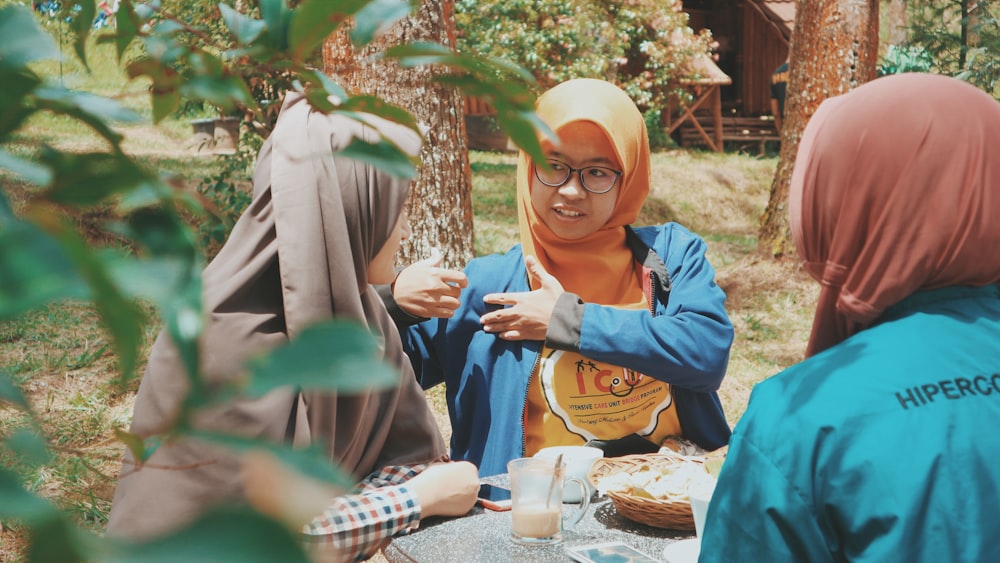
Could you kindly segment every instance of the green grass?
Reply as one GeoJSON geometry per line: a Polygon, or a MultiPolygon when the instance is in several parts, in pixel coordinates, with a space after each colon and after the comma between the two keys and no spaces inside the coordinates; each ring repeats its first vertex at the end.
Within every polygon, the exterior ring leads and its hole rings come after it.
{"type": "Polygon", "coordinates": [[[481,255],[505,251],[517,242],[517,212],[515,204],[516,194],[513,181],[516,173],[516,159],[513,155],[500,153],[474,151],[470,157],[473,180],[473,192],[472,201],[475,227],[474,238],[475,254],[481,255]]]}

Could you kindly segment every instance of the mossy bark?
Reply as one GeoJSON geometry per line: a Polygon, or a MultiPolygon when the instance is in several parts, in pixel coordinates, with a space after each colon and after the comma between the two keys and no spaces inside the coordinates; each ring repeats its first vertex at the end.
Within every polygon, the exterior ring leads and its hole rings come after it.
{"type": "Polygon", "coordinates": [[[879,34],[879,0],[799,0],[791,42],[790,71],[779,161],[767,208],[762,216],[759,237],[759,250],[775,257],[795,255],[794,243],[791,238],[788,213],[788,196],[795,157],[804,128],[823,100],[846,92],[876,77],[879,34]]]}
{"type": "Polygon", "coordinates": [[[461,268],[473,257],[473,217],[471,199],[471,176],[465,127],[463,99],[460,92],[431,83],[433,76],[442,70],[423,67],[404,69],[390,61],[378,60],[377,55],[392,46],[406,42],[431,41],[455,48],[454,0],[422,0],[417,13],[399,22],[372,44],[359,50],[352,45],[345,30],[325,40],[323,55],[324,69],[350,93],[362,92],[374,95],[408,110],[429,129],[421,155],[419,173],[412,186],[408,207],[413,236],[401,246],[399,262],[404,265],[429,256],[431,247],[440,248],[445,266],[461,268]]]}

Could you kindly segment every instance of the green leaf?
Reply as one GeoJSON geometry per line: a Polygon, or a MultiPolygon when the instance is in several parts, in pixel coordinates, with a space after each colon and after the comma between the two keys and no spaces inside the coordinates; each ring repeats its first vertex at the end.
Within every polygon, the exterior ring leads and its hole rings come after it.
{"type": "Polygon", "coordinates": [[[0,319],[9,319],[43,304],[62,298],[82,298],[87,296],[86,288],[66,253],[53,238],[30,223],[19,221],[6,224],[0,231],[0,319]]]}
{"type": "Polygon", "coordinates": [[[172,209],[151,207],[137,210],[127,217],[127,222],[120,226],[120,232],[129,239],[141,245],[155,257],[170,257],[182,259],[188,267],[196,261],[199,254],[194,238],[188,225],[172,209]]]}
{"type": "Polygon", "coordinates": [[[304,68],[297,71],[300,79],[309,83],[316,87],[310,91],[317,91],[316,88],[322,91],[321,95],[325,98],[326,96],[331,95],[341,101],[349,99],[349,97],[345,90],[336,82],[324,73],[304,68]]]}
{"type": "Polygon", "coordinates": [[[335,111],[338,107],[336,103],[330,99],[325,91],[313,88],[306,90],[305,94],[310,106],[314,109],[321,112],[328,113],[335,111]]]}
{"type": "Polygon", "coordinates": [[[123,294],[134,300],[146,300],[163,306],[171,302],[190,280],[193,267],[192,261],[173,257],[156,258],[140,260],[129,256],[114,259],[108,258],[104,259],[109,268],[109,272],[116,286],[122,289],[123,294]]]}
{"type": "Polygon", "coordinates": [[[0,91],[0,141],[15,132],[35,110],[29,98],[33,90],[41,84],[41,80],[38,76],[26,69],[20,69],[13,71],[0,67],[0,83],[4,84],[0,91]]]}
{"type": "Polygon", "coordinates": [[[0,228],[5,228],[10,223],[17,220],[13,212],[13,210],[3,190],[0,190],[0,228]]]}
{"type": "Polygon", "coordinates": [[[123,194],[116,204],[117,211],[123,215],[132,213],[139,209],[159,205],[165,205],[165,201],[170,201],[174,195],[166,184],[166,179],[150,177],[140,183],[133,189],[123,194]]]}
{"type": "MultiPolygon", "coordinates": [[[[175,37],[163,31],[169,25],[161,22],[156,25],[155,29],[157,33],[141,37],[145,52],[149,58],[159,62],[164,65],[177,65],[183,62],[184,57],[188,55],[189,51],[189,47],[183,44],[175,37]]],[[[178,31],[183,30],[175,22],[176,30],[178,31]]]]}
{"type": "Polygon", "coordinates": [[[108,546],[109,553],[102,554],[101,560],[107,563],[131,563],[139,561],[146,563],[232,562],[249,563],[308,563],[310,560],[297,536],[285,526],[249,509],[223,508],[209,512],[179,531],[144,543],[127,543],[121,540],[115,541],[108,546]]]}
{"type": "Polygon", "coordinates": [[[154,123],[159,123],[164,119],[170,116],[180,107],[181,95],[179,91],[174,89],[164,91],[154,89],[152,99],[153,119],[154,123]]]}
{"type": "Polygon", "coordinates": [[[384,139],[380,139],[378,143],[371,144],[354,137],[348,146],[337,153],[341,156],[366,162],[398,178],[411,179],[416,176],[416,167],[410,157],[396,146],[388,142],[384,139]]]}
{"type": "Polygon", "coordinates": [[[315,445],[305,448],[293,448],[289,445],[264,442],[258,439],[213,433],[197,432],[190,432],[192,437],[218,444],[240,453],[252,451],[265,451],[270,453],[285,465],[305,476],[311,477],[324,482],[333,484],[342,489],[350,489],[356,484],[356,480],[333,465],[322,447],[315,445]]]}
{"type": "Polygon", "coordinates": [[[161,39],[165,38],[165,36],[171,36],[182,35],[186,33],[185,27],[178,20],[167,18],[154,18],[155,23],[153,25],[153,35],[161,39]]]}
{"type": "Polygon", "coordinates": [[[189,376],[193,379],[197,372],[199,354],[198,339],[203,329],[203,319],[201,315],[201,256],[185,224],[175,215],[159,209],[142,209],[130,216],[128,224],[120,226],[117,231],[145,247],[154,258],[142,260],[130,258],[103,258],[115,286],[131,299],[146,299],[158,304],[169,332],[189,376]]]}
{"type": "Polygon", "coordinates": [[[282,51],[287,50],[288,46],[288,35],[290,24],[293,14],[289,9],[285,0],[261,0],[260,5],[261,14],[263,19],[266,24],[267,34],[273,48],[282,51]]]}
{"type": "Polygon", "coordinates": [[[305,61],[318,46],[338,28],[341,23],[365,5],[370,0],[346,0],[339,2],[332,2],[328,0],[307,0],[299,5],[292,16],[289,28],[289,46],[293,60],[305,61]]]}
{"type": "Polygon", "coordinates": [[[144,24],[156,17],[161,6],[161,0],[153,0],[149,2],[144,2],[137,4],[130,0],[121,2],[119,11],[121,11],[121,6],[128,4],[134,8],[137,19],[137,21],[144,24]]]}
{"type": "Polygon", "coordinates": [[[150,173],[142,169],[134,161],[123,154],[95,153],[85,153],[77,154],[60,152],[49,148],[44,148],[41,153],[41,161],[57,173],[49,188],[49,197],[55,202],[82,207],[94,205],[115,194],[130,190],[151,178],[150,173]]]}
{"type": "Polygon", "coordinates": [[[84,92],[69,90],[59,87],[47,87],[36,90],[37,105],[39,109],[46,109],[54,113],[70,116],[90,126],[117,150],[124,137],[112,128],[108,122],[139,122],[143,119],[136,113],[120,105],[116,101],[84,92]]]}
{"type": "Polygon", "coordinates": [[[391,47],[384,53],[386,58],[398,60],[402,66],[407,67],[436,64],[449,64],[449,61],[455,60],[457,56],[455,52],[440,44],[429,42],[415,42],[391,47]]]}
{"type": "Polygon", "coordinates": [[[74,7],[80,9],[75,14],[71,22],[71,27],[74,33],[75,38],[73,42],[73,46],[77,56],[87,70],[90,70],[86,55],[86,48],[87,38],[92,28],[91,27],[96,15],[95,0],[83,0],[75,4],[74,7]]]}
{"type": "MultiPolygon", "coordinates": [[[[167,64],[156,58],[144,58],[133,62],[126,66],[126,71],[130,78],[134,79],[143,76],[149,77],[152,83],[150,87],[154,123],[158,123],[163,119],[173,114],[180,105],[180,94],[179,89],[182,81],[177,72],[167,64]]],[[[146,41],[147,49],[150,41],[146,41]]]]}
{"type": "MultiPolygon", "coordinates": [[[[198,393],[198,378],[200,362],[199,338],[204,328],[204,319],[202,314],[201,295],[201,279],[200,272],[195,275],[190,276],[186,285],[173,296],[172,300],[162,306],[162,314],[166,324],[166,328],[180,356],[190,381],[194,387],[192,394],[198,393]]],[[[193,396],[192,401],[198,402],[201,397],[193,396]]]]}
{"type": "Polygon", "coordinates": [[[233,109],[238,104],[243,104],[249,106],[255,103],[244,81],[236,76],[207,76],[203,75],[194,77],[182,84],[180,90],[182,96],[190,99],[206,101],[226,111],[233,109]]]}
{"type": "Polygon", "coordinates": [[[0,9],[0,35],[3,39],[0,43],[0,67],[11,68],[21,67],[31,62],[46,59],[58,59],[62,57],[60,50],[51,37],[41,29],[30,10],[22,6],[8,5],[0,9]]]}
{"type": "Polygon", "coordinates": [[[51,171],[48,168],[20,158],[0,148],[0,168],[20,177],[26,181],[39,186],[47,185],[52,179],[51,171]]]}
{"type": "Polygon", "coordinates": [[[75,563],[92,560],[90,553],[100,541],[93,533],[80,528],[64,514],[60,513],[31,526],[30,543],[26,551],[26,563],[75,563]]]}
{"type": "Polygon", "coordinates": [[[502,131],[509,135],[513,143],[527,153],[535,162],[542,162],[547,160],[538,137],[540,133],[553,139],[557,138],[554,133],[533,111],[499,111],[496,116],[497,123],[502,131]]]}
{"type": "Polygon", "coordinates": [[[382,34],[398,21],[408,16],[413,8],[407,0],[373,0],[365,5],[355,16],[355,26],[351,34],[352,42],[358,46],[364,46],[371,42],[376,36],[382,34]]]}
{"type": "Polygon", "coordinates": [[[251,376],[245,391],[249,396],[261,396],[277,388],[291,386],[311,390],[328,390],[343,394],[357,393],[394,386],[399,384],[399,374],[381,359],[378,346],[373,336],[358,324],[344,321],[333,321],[309,327],[289,343],[273,350],[268,355],[249,361],[251,376]]]}
{"type": "Polygon", "coordinates": [[[144,461],[148,458],[149,453],[147,453],[145,445],[145,440],[137,434],[125,431],[119,428],[115,428],[114,433],[117,439],[123,443],[130,451],[134,459],[144,461]]]}
{"type": "Polygon", "coordinates": [[[119,2],[119,8],[115,14],[115,31],[114,38],[118,60],[121,64],[129,47],[138,34],[138,27],[136,23],[137,17],[135,10],[131,2],[119,2]]]}
{"type": "Polygon", "coordinates": [[[35,94],[40,102],[44,102],[47,109],[73,114],[80,113],[99,120],[123,123],[135,123],[143,121],[142,116],[134,111],[123,106],[115,100],[81,91],[54,86],[48,86],[37,89],[35,94]]]}
{"type": "Polygon", "coordinates": [[[22,391],[9,376],[5,371],[0,370],[0,405],[4,402],[10,403],[22,409],[27,410],[31,407],[22,391]]]}
{"type": "Polygon", "coordinates": [[[263,21],[254,19],[237,11],[225,4],[219,4],[219,8],[223,19],[234,39],[241,45],[249,45],[266,29],[266,25],[263,21]]]}
{"type": "Polygon", "coordinates": [[[20,428],[11,434],[6,440],[4,444],[6,448],[20,456],[24,462],[32,466],[39,466],[48,463],[51,459],[51,457],[46,440],[36,433],[23,428],[20,428]]]}
{"type": "Polygon", "coordinates": [[[416,120],[411,113],[400,107],[388,103],[379,97],[367,95],[357,95],[352,97],[336,108],[339,110],[368,113],[399,123],[408,127],[419,133],[419,128],[416,120]]]}
{"type": "Polygon", "coordinates": [[[57,509],[45,500],[25,490],[20,483],[16,475],[4,469],[0,469],[0,499],[4,499],[0,504],[0,520],[17,519],[30,524],[52,517],[58,513],[57,509]]]}

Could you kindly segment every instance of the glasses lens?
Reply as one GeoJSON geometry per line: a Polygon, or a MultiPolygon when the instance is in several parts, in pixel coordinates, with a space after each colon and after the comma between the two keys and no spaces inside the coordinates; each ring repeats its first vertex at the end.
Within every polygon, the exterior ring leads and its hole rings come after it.
{"type": "Polygon", "coordinates": [[[587,167],[582,170],[582,177],[584,185],[589,191],[596,193],[603,193],[611,190],[615,183],[618,175],[616,171],[603,167],[587,167]]]}
{"type": "Polygon", "coordinates": [[[539,166],[535,166],[536,177],[543,183],[550,186],[562,186],[567,180],[571,172],[570,168],[561,162],[549,160],[548,163],[549,169],[539,166]]]}

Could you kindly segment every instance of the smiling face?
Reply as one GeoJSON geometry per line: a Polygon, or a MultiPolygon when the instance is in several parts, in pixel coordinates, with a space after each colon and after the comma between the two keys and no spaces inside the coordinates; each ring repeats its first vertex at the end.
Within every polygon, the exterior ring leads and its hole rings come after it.
{"type": "MultiPolygon", "coordinates": [[[[595,232],[606,224],[613,212],[622,181],[620,178],[611,190],[603,194],[595,194],[588,191],[581,185],[579,173],[572,173],[568,181],[560,187],[545,186],[532,171],[530,188],[532,205],[537,215],[553,233],[562,238],[572,240],[580,239],[595,232]]],[[[543,149],[548,159],[557,160],[575,169],[592,166],[608,167],[618,171],[622,169],[610,140],[598,126],[588,121],[574,121],[563,126],[557,132],[562,142],[558,148],[548,143],[543,144],[543,149]]]]}
{"type": "Polygon", "coordinates": [[[388,240],[370,263],[368,269],[368,282],[372,284],[391,284],[395,279],[396,275],[395,271],[396,255],[400,247],[401,241],[406,240],[411,236],[411,230],[408,220],[408,213],[404,210],[401,214],[388,240]]]}

